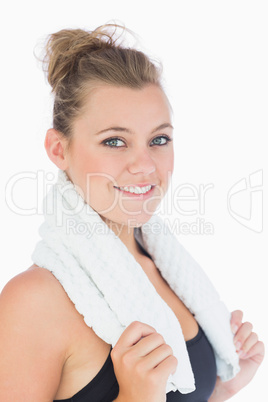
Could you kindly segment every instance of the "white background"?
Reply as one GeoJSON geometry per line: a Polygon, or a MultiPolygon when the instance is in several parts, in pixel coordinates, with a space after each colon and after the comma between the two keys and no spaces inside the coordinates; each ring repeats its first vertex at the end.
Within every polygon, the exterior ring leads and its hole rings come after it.
{"type": "MultiPolygon", "coordinates": [[[[135,1],[104,0],[97,2],[86,0],[33,2],[27,1],[6,3],[1,10],[1,145],[0,149],[1,177],[1,257],[0,290],[10,278],[31,266],[31,254],[38,237],[38,228],[43,219],[41,213],[24,216],[12,211],[5,200],[5,189],[13,175],[20,173],[57,172],[46,155],[43,145],[46,130],[51,126],[51,97],[41,69],[33,55],[34,48],[48,34],[63,28],[85,28],[91,30],[113,19],[123,23],[139,35],[141,44],[147,53],[163,62],[166,89],[174,110],[176,162],[172,188],[187,184],[198,190],[203,185],[213,185],[206,193],[203,215],[199,208],[201,201],[180,201],[180,210],[173,205],[171,218],[190,224],[190,233],[176,233],[179,239],[209,275],[229,309],[242,309],[261,339],[267,342],[267,239],[267,155],[268,59],[267,55],[268,35],[267,1],[135,1]],[[231,216],[227,203],[228,193],[232,186],[244,179],[248,186],[249,175],[258,171],[256,192],[244,191],[232,198],[232,206],[241,223],[231,216]],[[213,234],[205,234],[193,224],[201,218],[213,228],[213,234]],[[186,211],[197,210],[193,215],[187,216],[181,213],[182,208],[186,211]]],[[[231,400],[238,401],[262,401],[266,398],[267,362],[265,361],[251,384],[231,400]]],[[[35,180],[20,180],[13,188],[13,199],[19,207],[28,209],[36,206],[35,180]]]]}

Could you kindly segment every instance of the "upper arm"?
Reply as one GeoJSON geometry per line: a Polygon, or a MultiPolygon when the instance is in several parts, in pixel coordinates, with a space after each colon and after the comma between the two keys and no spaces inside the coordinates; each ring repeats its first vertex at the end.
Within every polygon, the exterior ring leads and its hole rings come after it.
{"type": "Polygon", "coordinates": [[[47,274],[41,275],[37,272],[30,272],[26,271],[11,280],[5,287],[0,295],[0,385],[0,400],[7,402],[35,402],[39,401],[46,402],[51,402],[57,390],[60,380],[62,368],[65,360],[66,345],[62,334],[64,330],[64,324],[60,318],[60,306],[57,306],[57,291],[47,274]]]}

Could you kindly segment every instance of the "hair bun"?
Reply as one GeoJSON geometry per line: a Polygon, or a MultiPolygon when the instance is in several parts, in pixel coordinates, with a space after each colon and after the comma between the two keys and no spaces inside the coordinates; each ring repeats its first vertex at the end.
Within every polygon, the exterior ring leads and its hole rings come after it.
{"type": "Polygon", "coordinates": [[[121,28],[125,31],[126,27],[115,24],[107,24],[97,28],[93,31],[88,31],[80,29],[63,29],[53,34],[49,35],[45,48],[45,56],[43,60],[43,67],[47,74],[47,78],[53,92],[57,92],[57,90],[60,85],[67,77],[71,78],[77,71],[79,64],[79,60],[84,57],[88,57],[90,53],[99,51],[116,46],[116,43],[119,37],[114,38],[117,28],[121,28]],[[114,28],[113,32],[109,33],[109,28],[114,28]]]}
{"type": "Polygon", "coordinates": [[[70,140],[73,134],[73,125],[75,120],[82,112],[91,90],[103,84],[139,89],[149,84],[158,85],[161,89],[161,63],[159,67],[142,51],[137,50],[135,45],[130,48],[129,44],[134,38],[138,43],[136,34],[122,24],[113,23],[103,25],[92,31],[88,31],[81,29],[64,29],[49,35],[45,44],[42,48],[46,52],[42,58],[43,68],[54,93],[53,120],[53,127],[70,140]],[[122,35],[125,40],[126,33],[131,35],[127,39],[128,46],[122,45],[123,41],[117,42],[122,35]]]}

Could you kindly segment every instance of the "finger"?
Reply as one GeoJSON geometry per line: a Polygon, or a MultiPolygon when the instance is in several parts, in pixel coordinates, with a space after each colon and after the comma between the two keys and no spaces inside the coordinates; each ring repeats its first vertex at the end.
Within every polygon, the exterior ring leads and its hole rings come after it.
{"type": "Polygon", "coordinates": [[[127,327],[120,337],[114,348],[123,347],[127,348],[134,345],[135,344],[143,337],[145,337],[151,334],[156,332],[156,330],[152,327],[148,325],[138,321],[134,321],[127,327]]]}
{"type": "Polygon", "coordinates": [[[154,369],[166,359],[170,356],[174,355],[173,354],[172,348],[168,345],[166,344],[162,344],[162,345],[153,350],[152,351],[152,352],[139,361],[139,367],[142,367],[143,371],[148,371],[154,369]]]}
{"type": "Polygon", "coordinates": [[[140,357],[143,357],[147,355],[160,346],[166,344],[165,340],[164,340],[163,336],[156,332],[151,334],[150,334],[140,340],[133,346],[132,350],[134,354],[140,357]]]}
{"type": "Polygon", "coordinates": [[[241,347],[241,348],[238,354],[240,358],[244,358],[248,352],[258,341],[258,337],[256,333],[252,332],[241,347]]]}
{"type": "Polygon", "coordinates": [[[159,378],[159,375],[161,375],[161,379],[166,383],[170,374],[174,374],[174,373],[176,370],[178,364],[178,360],[173,355],[168,357],[164,360],[156,367],[155,367],[154,371],[158,378],[159,378]]]}
{"type": "Polygon", "coordinates": [[[249,359],[249,358],[259,365],[262,363],[265,354],[265,350],[264,343],[261,341],[256,342],[253,347],[249,350],[244,358],[245,359],[249,359]]]}
{"type": "Polygon", "coordinates": [[[236,310],[232,312],[230,322],[231,327],[233,334],[236,334],[237,331],[240,327],[242,325],[243,313],[241,310],[236,310]]]}
{"type": "Polygon", "coordinates": [[[247,322],[246,322],[242,324],[238,330],[233,340],[236,347],[236,350],[239,351],[247,338],[248,338],[252,331],[253,327],[251,323],[247,322]]]}

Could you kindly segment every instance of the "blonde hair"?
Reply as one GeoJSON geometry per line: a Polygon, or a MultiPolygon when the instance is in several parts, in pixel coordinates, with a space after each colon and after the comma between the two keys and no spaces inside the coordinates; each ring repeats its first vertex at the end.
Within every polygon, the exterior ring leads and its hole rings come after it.
{"type": "Polygon", "coordinates": [[[105,24],[92,31],[88,31],[80,29],[64,29],[50,35],[47,40],[43,62],[43,67],[47,74],[47,78],[54,94],[53,127],[64,135],[67,139],[71,140],[73,121],[81,114],[86,97],[89,93],[90,88],[93,88],[100,84],[105,84],[140,89],[149,84],[154,84],[161,87],[161,81],[162,65],[158,62],[158,66],[146,55],[141,51],[131,48],[124,47],[117,43],[119,38],[115,33],[119,27],[123,32],[130,31],[120,24],[105,24]]]}

